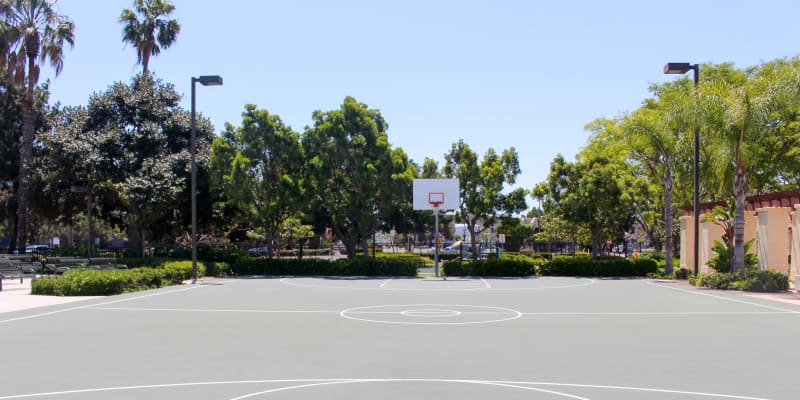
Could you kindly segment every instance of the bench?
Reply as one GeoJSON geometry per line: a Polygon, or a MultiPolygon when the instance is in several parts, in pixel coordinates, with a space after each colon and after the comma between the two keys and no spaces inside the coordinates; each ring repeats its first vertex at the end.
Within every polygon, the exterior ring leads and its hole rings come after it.
{"type": "Polygon", "coordinates": [[[25,263],[14,260],[0,260],[0,291],[2,291],[2,280],[7,279],[15,279],[18,277],[21,283],[23,283],[23,278],[27,275],[35,276],[36,270],[39,265],[38,263],[25,263]]]}
{"type": "Polygon", "coordinates": [[[127,269],[127,266],[123,264],[118,264],[116,258],[95,258],[91,259],[83,258],[72,258],[63,257],[59,258],[50,258],[44,268],[47,273],[59,275],[73,269],[91,269],[96,270],[119,269],[127,269]]]}

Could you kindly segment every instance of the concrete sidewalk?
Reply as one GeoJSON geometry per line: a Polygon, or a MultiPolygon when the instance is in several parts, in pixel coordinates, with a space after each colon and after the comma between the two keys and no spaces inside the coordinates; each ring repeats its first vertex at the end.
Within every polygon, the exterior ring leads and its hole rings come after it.
{"type": "Polygon", "coordinates": [[[21,284],[18,279],[4,279],[2,283],[3,290],[0,293],[0,313],[15,311],[39,307],[69,303],[89,299],[97,298],[103,296],[51,296],[31,295],[31,279],[26,277],[21,284]]]}

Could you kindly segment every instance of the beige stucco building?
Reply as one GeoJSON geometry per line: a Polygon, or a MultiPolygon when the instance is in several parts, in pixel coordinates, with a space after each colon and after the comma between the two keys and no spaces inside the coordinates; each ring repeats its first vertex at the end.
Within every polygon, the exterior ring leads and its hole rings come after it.
{"type": "MultiPolygon", "coordinates": [[[[800,190],[795,190],[748,197],[745,213],[745,242],[755,238],[755,244],[751,247],[750,252],[757,254],[759,259],[759,269],[774,269],[788,274],[796,286],[800,281],[800,228],[800,222],[797,217],[800,207],[800,190]]],[[[725,204],[720,202],[702,204],[700,208],[699,240],[698,247],[699,251],[698,262],[700,272],[714,272],[706,265],[713,255],[711,251],[715,240],[722,240],[722,228],[711,222],[703,222],[705,214],[710,213],[714,206],[725,204]]],[[[694,217],[691,208],[684,210],[684,216],[680,217],[680,267],[694,270],[694,217]]]]}

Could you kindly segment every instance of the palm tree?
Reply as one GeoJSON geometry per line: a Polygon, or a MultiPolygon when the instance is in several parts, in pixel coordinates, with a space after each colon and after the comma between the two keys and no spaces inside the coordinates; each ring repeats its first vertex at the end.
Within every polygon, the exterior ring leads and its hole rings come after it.
{"type": "Polygon", "coordinates": [[[759,143],[769,136],[779,134],[779,127],[786,122],[775,117],[775,113],[788,102],[794,101],[800,88],[798,80],[798,67],[793,63],[778,63],[762,66],[764,73],[755,68],[739,74],[731,74],[728,79],[719,79],[701,88],[702,101],[709,134],[716,141],[712,149],[715,153],[716,166],[720,176],[730,176],[732,171],[732,189],[735,205],[732,272],[743,273],[745,264],[744,213],[749,177],[753,175],[759,156],[759,143]],[[771,73],[779,70],[783,73],[771,73]]]}
{"type": "Polygon", "coordinates": [[[38,82],[40,70],[39,64],[49,61],[58,76],[63,68],[63,51],[65,42],[72,46],[74,42],[74,23],[54,10],[54,6],[57,0],[0,0],[0,20],[2,36],[1,46],[3,63],[13,83],[25,88],[25,97],[22,108],[22,139],[20,149],[20,158],[19,179],[17,192],[18,206],[18,228],[17,237],[19,250],[24,250],[27,233],[28,215],[27,189],[28,183],[28,166],[32,150],[34,127],[34,90],[38,82]]]}
{"type": "Polygon", "coordinates": [[[176,19],[167,20],[163,18],[169,15],[175,8],[169,0],[134,0],[134,10],[124,8],[118,21],[124,25],[123,32],[123,42],[129,43],[137,49],[137,62],[143,65],[143,73],[147,73],[151,55],[158,55],[162,48],[167,48],[174,43],[180,30],[180,26],[176,19]]]}
{"type": "Polygon", "coordinates": [[[657,99],[647,100],[643,106],[627,117],[624,125],[627,139],[631,147],[631,156],[640,162],[650,175],[660,175],[663,186],[664,206],[665,255],[666,259],[665,274],[673,274],[673,241],[672,237],[673,225],[673,204],[674,182],[680,166],[683,162],[682,153],[682,144],[685,140],[685,133],[691,120],[689,105],[686,100],[694,97],[686,94],[691,88],[687,86],[688,79],[677,82],[653,87],[652,91],[658,95],[657,99]]]}

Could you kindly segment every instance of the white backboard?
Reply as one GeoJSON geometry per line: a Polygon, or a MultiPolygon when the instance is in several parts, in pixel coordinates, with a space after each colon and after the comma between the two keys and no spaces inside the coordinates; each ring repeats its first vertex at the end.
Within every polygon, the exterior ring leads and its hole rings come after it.
{"type": "Polygon", "coordinates": [[[456,210],[460,207],[459,188],[459,183],[458,179],[414,179],[413,184],[413,210],[432,210],[432,206],[429,199],[439,197],[439,194],[443,194],[445,203],[440,206],[440,210],[456,210]]]}

